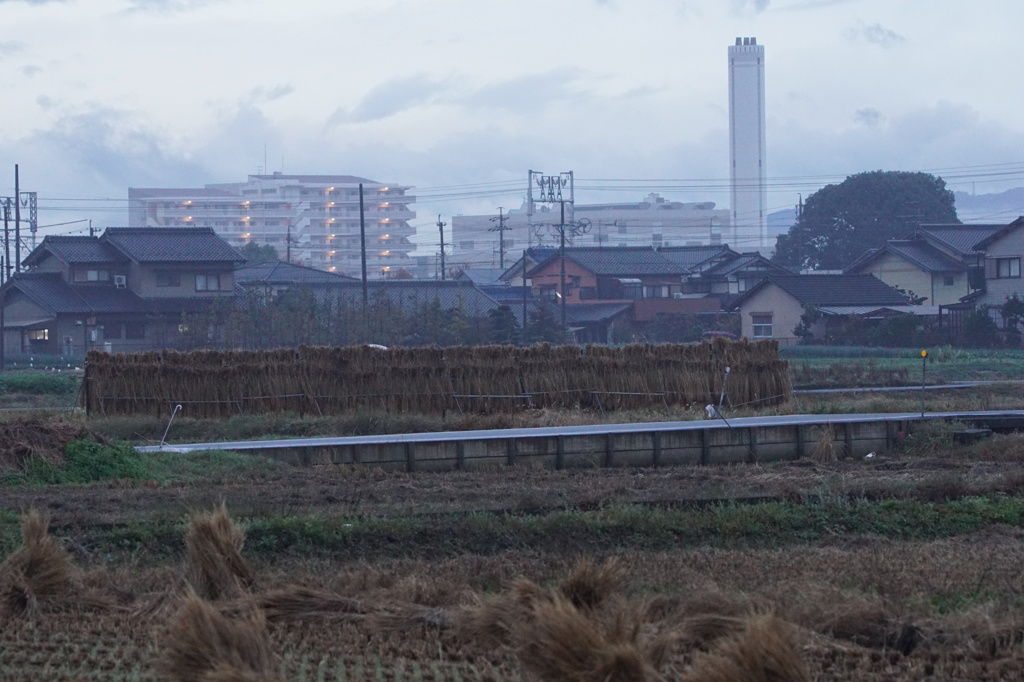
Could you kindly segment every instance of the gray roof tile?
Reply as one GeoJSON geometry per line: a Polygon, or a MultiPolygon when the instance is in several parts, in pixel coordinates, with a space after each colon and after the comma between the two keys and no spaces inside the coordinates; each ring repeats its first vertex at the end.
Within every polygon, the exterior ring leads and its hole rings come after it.
{"type": "Polygon", "coordinates": [[[63,262],[70,264],[91,264],[128,263],[128,258],[110,245],[100,241],[96,236],[55,236],[51,235],[45,237],[41,243],[24,259],[23,264],[31,266],[41,261],[46,254],[50,253],[63,262]]]}
{"type": "Polygon", "coordinates": [[[147,227],[143,228],[107,228],[100,240],[112,245],[136,262],[213,262],[236,263],[244,262],[244,258],[210,228],[206,227],[188,228],[147,227]]]}
{"type": "Polygon", "coordinates": [[[771,276],[734,300],[730,306],[735,307],[761,289],[773,283],[781,288],[805,305],[824,306],[862,306],[908,305],[909,301],[908,297],[872,275],[810,275],[771,276]]]}

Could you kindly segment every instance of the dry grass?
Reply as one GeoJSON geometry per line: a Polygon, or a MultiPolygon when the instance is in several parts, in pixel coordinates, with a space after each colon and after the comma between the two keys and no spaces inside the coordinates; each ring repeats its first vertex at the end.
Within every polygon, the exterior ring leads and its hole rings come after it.
{"type": "Polygon", "coordinates": [[[229,618],[190,591],[181,609],[172,622],[166,636],[166,658],[163,665],[165,674],[169,679],[181,682],[275,682],[281,679],[278,673],[278,662],[272,651],[265,620],[261,612],[254,610],[237,618],[229,618]]]}
{"type": "Polygon", "coordinates": [[[33,509],[22,518],[23,544],[9,555],[0,566],[0,616],[35,615],[48,603],[64,599],[71,593],[74,566],[70,555],[48,532],[49,520],[33,509]]]}
{"type": "Polygon", "coordinates": [[[838,460],[837,453],[836,440],[837,430],[834,424],[826,424],[820,427],[819,438],[810,454],[810,459],[815,462],[821,464],[835,463],[838,460]]]}
{"type": "Polygon", "coordinates": [[[712,651],[698,657],[692,669],[684,678],[684,682],[810,682],[811,678],[796,643],[796,637],[791,625],[773,615],[754,615],[747,620],[741,632],[720,642],[712,651]]]}
{"type": "Polygon", "coordinates": [[[367,607],[358,600],[342,596],[332,592],[300,586],[289,586],[258,595],[253,600],[270,621],[287,620],[352,620],[360,617],[367,612],[367,607]]]}
{"type": "Polygon", "coordinates": [[[84,403],[92,415],[138,414],[165,415],[179,402],[186,405],[187,417],[225,418],[240,414],[291,412],[316,415],[343,414],[359,410],[381,410],[398,413],[440,414],[448,410],[480,414],[508,413],[532,407],[585,407],[617,410],[674,405],[704,404],[721,390],[725,367],[731,367],[728,392],[732,404],[779,404],[792,397],[786,361],[780,359],[777,342],[717,339],[697,344],[633,345],[620,348],[536,345],[531,347],[493,346],[373,349],[364,346],[339,348],[305,347],[267,351],[197,351],[190,353],[167,351],[116,355],[93,351],[87,356],[84,403]]]}
{"type": "Polygon", "coordinates": [[[97,439],[96,435],[80,423],[61,416],[31,415],[18,415],[8,419],[0,420],[0,473],[11,471],[24,472],[29,461],[36,458],[60,466],[64,464],[64,448],[74,440],[85,438],[97,439]]]}
{"type": "Polygon", "coordinates": [[[234,524],[228,514],[226,506],[223,502],[213,513],[194,512],[185,538],[187,563],[186,576],[188,581],[199,596],[210,600],[238,598],[249,591],[255,583],[255,575],[251,567],[241,553],[245,539],[244,531],[234,524]]]}
{"type": "Polygon", "coordinates": [[[625,585],[627,578],[627,570],[620,560],[613,556],[600,564],[589,558],[585,558],[575,564],[559,585],[559,590],[575,607],[583,609],[592,609],[597,607],[610,595],[619,590],[625,585]]]}

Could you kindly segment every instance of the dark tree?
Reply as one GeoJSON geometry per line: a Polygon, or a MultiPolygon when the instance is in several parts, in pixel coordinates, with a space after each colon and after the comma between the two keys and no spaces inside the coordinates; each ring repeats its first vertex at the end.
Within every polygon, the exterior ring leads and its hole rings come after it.
{"type": "Polygon", "coordinates": [[[273,246],[268,244],[264,245],[258,244],[254,242],[249,242],[236,250],[250,263],[258,263],[279,260],[279,255],[277,249],[273,246]]]}
{"type": "Polygon", "coordinates": [[[519,345],[521,336],[519,324],[512,309],[507,305],[502,305],[487,312],[486,339],[488,343],[503,345],[519,345]]]}
{"type": "Polygon", "coordinates": [[[887,240],[908,237],[922,223],[959,223],[954,204],[954,195],[940,178],[927,173],[894,171],[874,171],[852,175],[838,185],[829,185],[809,196],[796,223],[787,234],[780,236],[773,260],[784,266],[801,269],[839,269],[847,266],[869,249],[882,247],[887,240]]]}

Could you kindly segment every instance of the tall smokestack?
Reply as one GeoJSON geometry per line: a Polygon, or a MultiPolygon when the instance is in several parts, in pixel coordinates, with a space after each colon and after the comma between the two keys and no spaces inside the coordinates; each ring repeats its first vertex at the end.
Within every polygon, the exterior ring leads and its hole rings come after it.
{"type": "Polygon", "coordinates": [[[730,160],[732,238],[730,246],[740,251],[757,250],[767,256],[771,249],[767,234],[765,103],[765,68],[764,45],[757,45],[756,38],[736,38],[735,45],[728,47],[729,71],[730,160]]]}

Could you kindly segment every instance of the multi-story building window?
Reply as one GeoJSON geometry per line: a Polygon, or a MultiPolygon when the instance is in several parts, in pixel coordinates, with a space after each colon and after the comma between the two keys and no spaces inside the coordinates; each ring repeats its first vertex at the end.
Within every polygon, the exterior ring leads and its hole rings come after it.
{"type": "Polygon", "coordinates": [[[1017,257],[1015,258],[996,258],[996,278],[1000,279],[1013,278],[1021,278],[1021,259],[1017,257]]]}

